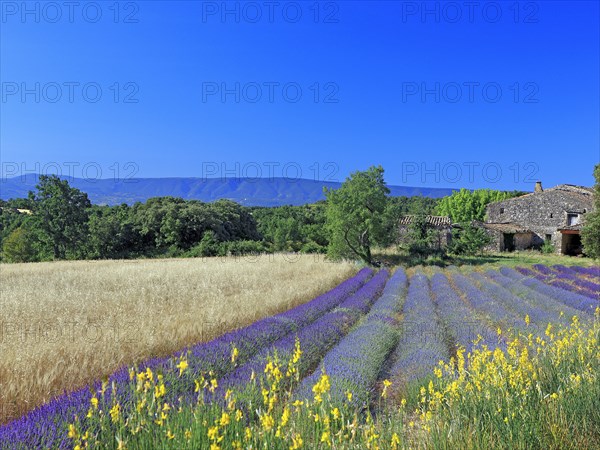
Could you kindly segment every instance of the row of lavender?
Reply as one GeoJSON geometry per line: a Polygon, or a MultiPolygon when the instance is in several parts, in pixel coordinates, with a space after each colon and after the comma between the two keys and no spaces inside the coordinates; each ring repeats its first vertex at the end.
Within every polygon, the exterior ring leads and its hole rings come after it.
{"type": "MultiPolygon", "coordinates": [[[[303,334],[302,330],[319,328],[318,323],[330,322],[332,311],[338,307],[356,305],[368,292],[372,295],[385,284],[387,273],[381,272],[374,276],[373,270],[364,268],[356,275],[324,294],[305,304],[278,315],[264,319],[244,328],[228,333],[208,343],[201,343],[184,350],[173,357],[150,359],[140,366],[142,370],[147,368],[165,373],[165,384],[170,397],[180,396],[189,397],[194,390],[194,374],[209,372],[218,378],[224,377],[232,369],[231,360],[232,349],[236,347],[238,364],[251,363],[257,354],[272,346],[281,346],[286,337],[292,343],[296,333],[303,334]],[[168,373],[176,373],[176,359],[186,354],[189,368],[184,377],[168,377],[168,373]],[[319,321],[326,314],[328,319],[319,321]]],[[[13,422],[0,427],[0,448],[69,448],[67,424],[75,417],[84,418],[92,399],[102,387],[98,380],[94,385],[60,396],[13,422]]],[[[125,366],[110,377],[102,407],[107,408],[117,399],[125,411],[131,407],[128,370],[125,366]]],[[[352,319],[346,315],[335,313],[340,327],[347,326],[352,319]]]]}
{"type": "Polygon", "coordinates": [[[596,266],[587,268],[579,267],[567,267],[563,265],[557,265],[550,267],[540,264],[534,264],[531,269],[522,267],[516,268],[521,274],[535,278],[548,284],[598,300],[600,297],[600,267],[596,266]]]}
{"type": "Polygon", "coordinates": [[[520,283],[576,309],[586,312],[593,315],[595,310],[599,305],[598,296],[600,290],[597,290],[594,298],[583,294],[548,284],[534,276],[521,273],[516,270],[504,267],[499,271],[504,275],[519,283],[520,283]]]}
{"type": "Polygon", "coordinates": [[[398,269],[388,282],[382,295],[373,306],[370,311],[354,329],[335,347],[325,355],[318,369],[303,380],[296,393],[296,397],[300,399],[310,398],[312,388],[318,380],[323,372],[328,374],[331,386],[330,393],[335,400],[339,401],[345,398],[348,391],[353,394],[349,401],[357,407],[367,407],[373,394],[373,389],[378,379],[381,368],[398,342],[398,313],[402,309],[405,289],[407,284],[407,277],[403,269],[398,269]]]}

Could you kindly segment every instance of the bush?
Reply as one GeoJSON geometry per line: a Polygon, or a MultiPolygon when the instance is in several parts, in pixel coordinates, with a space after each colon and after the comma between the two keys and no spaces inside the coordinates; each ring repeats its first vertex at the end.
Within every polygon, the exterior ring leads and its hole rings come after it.
{"type": "Polygon", "coordinates": [[[305,253],[315,253],[322,254],[326,253],[327,249],[327,247],[319,244],[313,241],[309,241],[311,242],[306,243],[301,247],[300,252],[305,253]]]}
{"type": "Polygon", "coordinates": [[[545,254],[550,254],[554,253],[555,249],[551,242],[552,241],[545,241],[543,245],[540,247],[540,251],[545,254]]]}
{"type": "Polygon", "coordinates": [[[233,241],[225,243],[227,249],[227,253],[233,256],[239,256],[249,254],[257,254],[265,252],[265,248],[262,242],[259,241],[241,240],[239,241],[233,241]]]}

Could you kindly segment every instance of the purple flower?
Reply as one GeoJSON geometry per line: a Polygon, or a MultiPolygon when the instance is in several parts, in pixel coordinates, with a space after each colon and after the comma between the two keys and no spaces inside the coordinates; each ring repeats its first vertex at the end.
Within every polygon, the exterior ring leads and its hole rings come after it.
{"type": "Polygon", "coordinates": [[[391,376],[402,383],[409,383],[419,379],[430,373],[434,366],[441,360],[447,360],[449,356],[448,348],[446,344],[444,331],[432,300],[427,277],[420,272],[411,277],[405,302],[403,308],[403,314],[404,320],[401,327],[399,341],[392,357],[393,364],[389,372],[391,376]]]}
{"type": "Polygon", "coordinates": [[[328,374],[331,385],[330,393],[333,399],[340,401],[344,399],[346,391],[353,392],[352,403],[360,407],[367,407],[375,384],[382,366],[390,353],[396,345],[398,340],[398,329],[395,318],[402,305],[407,282],[406,274],[402,269],[398,269],[387,283],[382,295],[373,306],[367,316],[337,345],[325,355],[322,362],[312,375],[304,379],[295,394],[297,398],[304,399],[312,397],[311,389],[321,376],[323,369],[328,374]]]}

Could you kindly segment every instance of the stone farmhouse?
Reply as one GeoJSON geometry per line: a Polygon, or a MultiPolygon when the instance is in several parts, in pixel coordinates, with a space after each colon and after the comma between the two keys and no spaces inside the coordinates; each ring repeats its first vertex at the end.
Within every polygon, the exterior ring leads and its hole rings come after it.
{"type": "Polygon", "coordinates": [[[489,204],[486,210],[486,223],[478,223],[494,238],[489,250],[500,251],[510,251],[541,247],[547,241],[554,246],[556,254],[577,255],[582,253],[582,246],[580,233],[582,228],[582,220],[585,214],[593,209],[593,188],[563,184],[544,190],[540,181],[537,181],[534,192],[506,200],[489,204]]]}

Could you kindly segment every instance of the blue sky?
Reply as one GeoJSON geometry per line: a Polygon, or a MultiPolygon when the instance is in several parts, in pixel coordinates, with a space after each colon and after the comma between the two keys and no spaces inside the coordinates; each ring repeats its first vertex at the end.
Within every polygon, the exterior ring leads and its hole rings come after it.
{"type": "Polygon", "coordinates": [[[0,139],[3,176],[39,171],[92,178],[177,177],[287,176],[342,181],[350,172],[381,163],[388,183],[416,186],[515,189],[530,190],[538,178],[547,186],[563,183],[591,185],[593,165],[600,161],[599,2],[480,2],[471,9],[465,2],[278,2],[169,2],[151,1],[129,2],[83,2],[71,9],[62,2],[28,2],[25,10],[20,2],[1,2],[0,76],[2,84],[0,139]]]}

